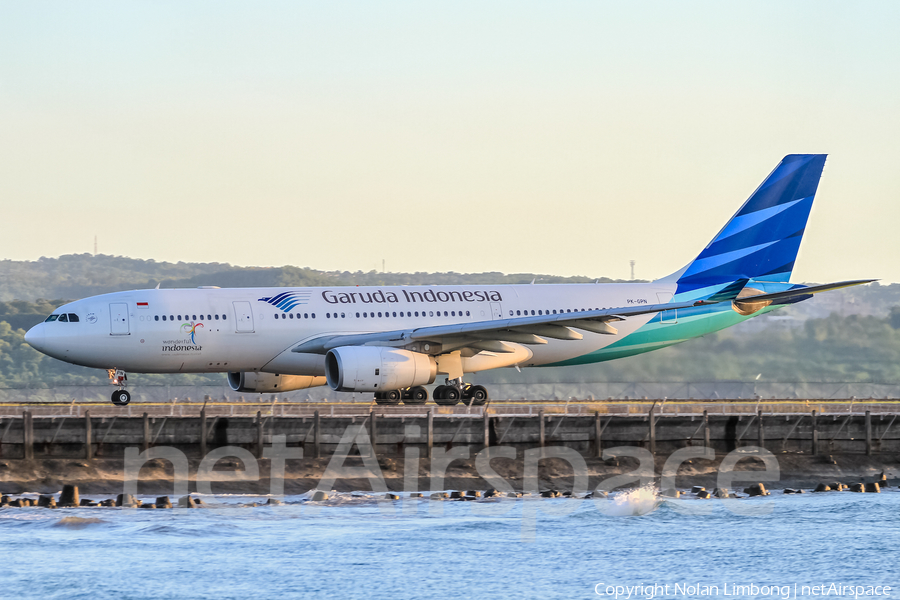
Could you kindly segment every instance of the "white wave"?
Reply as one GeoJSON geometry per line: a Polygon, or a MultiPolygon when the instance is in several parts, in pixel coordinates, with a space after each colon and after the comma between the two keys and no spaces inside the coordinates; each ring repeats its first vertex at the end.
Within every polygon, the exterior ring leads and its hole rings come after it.
{"type": "Polygon", "coordinates": [[[608,516],[639,516],[652,513],[661,503],[657,488],[646,486],[627,491],[613,494],[604,500],[597,499],[601,511],[608,516]]]}

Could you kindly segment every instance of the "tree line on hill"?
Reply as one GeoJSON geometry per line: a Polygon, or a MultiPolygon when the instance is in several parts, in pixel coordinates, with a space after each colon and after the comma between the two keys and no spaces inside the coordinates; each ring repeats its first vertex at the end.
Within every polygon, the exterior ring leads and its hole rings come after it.
{"type": "MultiPolygon", "coordinates": [[[[472,377],[480,383],[577,382],[684,382],[753,380],[758,376],[767,381],[900,383],[900,285],[874,285],[821,294],[814,299],[787,307],[771,314],[792,316],[793,327],[767,327],[762,319],[749,322],[764,325],[750,331],[726,330],[670,348],[612,362],[576,367],[489,371],[472,377]]],[[[39,387],[59,385],[105,383],[106,372],[74,366],[44,356],[23,342],[24,332],[67,300],[120,290],[160,287],[168,288],[216,285],[223,287],[283,287],[365,285],[559,283],[589,283],[599,278],[522,274],[396,273],[328,272],[290,266],[274,268],[239,267],[218,263],[169,263],[110,256],[82,254],[35,261],[0,261],[0,387],[39,387]]],[[[131,383],[185,385],[224,385],[223,374],[131,375],[131,383]]]]}
{"type": "Polygon", "coordinates": [[[79,254],[28,261],[0,261],[0,301],[26,300],[33,301],[42,298],[82,298],[103,293],[136,289],[161,288],[188,288],[202,286],[237,287],[292,287],[377,285],[523,284],[535,280],[541,283],[586,283],[596,281],[604,283],[619,281],[601,277],[564,277],[536,274],[507,274],[492,272],[469,274],[449,273],[399,273],[322,271],[294,266],[270,267],[240,267],[219,263],[171,263],[104,255],[79,254]]]}

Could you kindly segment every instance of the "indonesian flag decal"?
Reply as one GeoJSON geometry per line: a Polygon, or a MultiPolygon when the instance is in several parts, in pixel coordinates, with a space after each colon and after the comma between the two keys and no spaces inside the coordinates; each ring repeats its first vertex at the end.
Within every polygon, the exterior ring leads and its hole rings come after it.
{"type": "Polygon", "coordinates": [[[148,309],[149,307],[149,303],[147,302],[137,302],[137,308],[140,309],[148,309]]]}

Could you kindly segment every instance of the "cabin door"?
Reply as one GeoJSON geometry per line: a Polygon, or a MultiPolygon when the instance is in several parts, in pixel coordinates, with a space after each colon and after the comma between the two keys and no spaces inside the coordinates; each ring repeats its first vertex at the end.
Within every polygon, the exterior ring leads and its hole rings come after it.
{"type": "Polygon", "coordinates": [[[128,305],[125,303],[110,303],[110,317],[111,335],[129,335],[129,322],[128,305]]]}
{"type": "Polygon", "coordinates": [[[246,301],[234,301],[233,303],[235,315],[236,332],[254,332],[254,325],[252,312],[250,302],[246,301]]]}
{"type": "Polygon", "coordinates": [[[501,304],[497,302],[491,302],[492,318],[496,320],[502,318],[502,311],[501,304]]]}

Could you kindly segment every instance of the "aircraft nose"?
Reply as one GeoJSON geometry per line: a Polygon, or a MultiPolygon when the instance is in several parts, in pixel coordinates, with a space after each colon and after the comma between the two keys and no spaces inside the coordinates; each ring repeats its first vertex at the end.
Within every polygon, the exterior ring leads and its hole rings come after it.
{"type": "Polygon", "coordinates": [[[31,346],[37,350],[43,352],[45,351],[44,340],[45,335],[44,332],[44,323],[39,324],[34,326],[27,331],[23,339],[31,346]]]}

